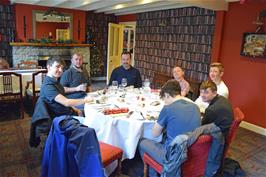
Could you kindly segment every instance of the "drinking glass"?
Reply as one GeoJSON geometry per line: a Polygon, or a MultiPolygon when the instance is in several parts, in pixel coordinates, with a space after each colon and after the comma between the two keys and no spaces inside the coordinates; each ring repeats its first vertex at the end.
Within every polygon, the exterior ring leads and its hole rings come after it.
{"type": "Polygon", "coordinates": [[[118,88],[118,81],[112,81],[112,88],[116,91],[118,88]]]}
{"type": "Polygon", "coordinates": [[[150,87],[150,83],[149,79],[146,78],[143,83],[143,87],[146,88],[150,87]]]}
{"type": "Polygon", "coordinates": [[[122,78],[121,83],[122,87],[124,87],[124,89],[127,85],[127,79],[126,78],[122,78]]]}
{"type": "Polygon", "coordinates": [[[87,83],[82,83],[82,91],[86,91],[87,89],[87,83]]]}

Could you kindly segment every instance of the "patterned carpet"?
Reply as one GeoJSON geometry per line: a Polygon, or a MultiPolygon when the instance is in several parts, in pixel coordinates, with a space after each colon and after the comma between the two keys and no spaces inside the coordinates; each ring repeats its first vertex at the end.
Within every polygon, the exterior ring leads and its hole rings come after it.
{"type": "Polygon", "coordinates": [[[30,124],[30,119],[26,114],[26,118],[22,120],[20,119],[8,121],[4,121],[0,122],[0,135],[1,133],[0,140],[0,177],[36,177],[40,176],[40,172],[41,168],[40,164],[41,160],[41,148],[30,148],[28,145],[29,132],[30,124]]]}
{"type": "Polygon", "coordinates": [[[230,157],[238,161],[241,165],[241,166],[249,177],[266,177],[266,137],[242,128],[239,128],[235,141],[233,142],[229,152],[230,157]]]}
{"type": "MultiPolygon", "coordinates": [[[[17,119],[18,115],[12,108],[5,111],[10,116],[4,116],[0,111],[0,177],[36,177],[40,176],[41,164],[42,148],[30,148],[28,145],[30,122],[30,117],[25,114],[25,119],[17,119]]],[[[266,177],[266,137],[242,128],[239,128],[236,138],[229,151],[230,157],[238,161],[246,173],[248,177],[266,177]]],[[[142,164],[139,158],[132,160],[125,160],[122,165],[123,173],[133,177],[141,176],[142,172],[142,164]]]]}

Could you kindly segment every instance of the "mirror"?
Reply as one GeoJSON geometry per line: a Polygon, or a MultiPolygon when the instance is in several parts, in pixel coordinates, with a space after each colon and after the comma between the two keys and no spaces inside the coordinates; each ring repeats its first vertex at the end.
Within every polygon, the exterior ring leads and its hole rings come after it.
{"type": "Polygon", "coordinates": [[[66,40],[73,39],[73,16],[72,14],[64,13],[56,11],[57,10],[49,9],[51,10],[43,11],[33,11],[33,38],[39,40],[43,38],[54,40],[66,40]]]}

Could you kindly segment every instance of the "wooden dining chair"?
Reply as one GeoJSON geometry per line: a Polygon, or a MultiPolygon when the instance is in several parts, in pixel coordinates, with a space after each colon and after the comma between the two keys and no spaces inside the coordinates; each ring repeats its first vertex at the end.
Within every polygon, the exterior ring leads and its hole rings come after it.
{"type": "Polygon", "coordinates": [[[168,75],[162,73],[156,72],[154,74],[152,85],[153,89],[159,89],[170,79],[172,79],[172,77],[168,75]]]}
{"type": "Polygon", "coordinates": [[[199,97],[200,93],[200,85],[201,83],[197,81],[191,80],[188,81],[190,85],[190,89],[187,95],[187,97],[191,99],[193,101],[194,101],[199,97]]]}
{"type": "Polygon", "coordinates": [[[1,105],[4,104],[12,104],[15,102],[19,102],[20,106],[20,116],[23,120],[24,116],[23,96],[22,94],[22,75],[14,72],[0,72],[0,101],[1,105]]]}
{"type": "Polygon", "coordinates": [[[41,84],[42,84],[47,73],[47,70],[43,70],[35,72],[32,75],[32,80],[27,82],[26,88],[25,90],[25,94],[27,98],[32,98],[32,105],[34,106],[36,102],[36,101],[38,98],[39,97],[41,84]]]}
{"type": "MultiPolygon", "coordinates": [[[[209,135],[201,135],[196,141],[195,143],[191,145],[188,149],[187,156],[187,160],[183,163],[181,167],[182,171],[182,176],[185,177],[195,177],[204,176],[209,152],[211,145],[212,141],[212,137],[209,135]]],[[[148,168],[149,166],[155,170],[157,172],[161,174],[163,171],[163,166],[155,161],[155,160],[146,153],[144,153],[143,162],[144,160],[144,177],[147,177],[148,173],[148,168]]]]}

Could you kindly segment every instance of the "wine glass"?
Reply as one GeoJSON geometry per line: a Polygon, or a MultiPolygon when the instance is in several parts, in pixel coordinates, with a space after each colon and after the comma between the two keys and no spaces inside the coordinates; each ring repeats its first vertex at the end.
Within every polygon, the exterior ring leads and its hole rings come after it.
{"type": "Polygon", "coordinates": [[[118,81],[112,81],[112,88],[116,91],[118,88],[118,81]]]}
{"type": "Polygon", "coordinates": [[[121,83],[121,84],[124,89],[127,85],[127,79],[126,78],[122,78],[121,83]]]}

